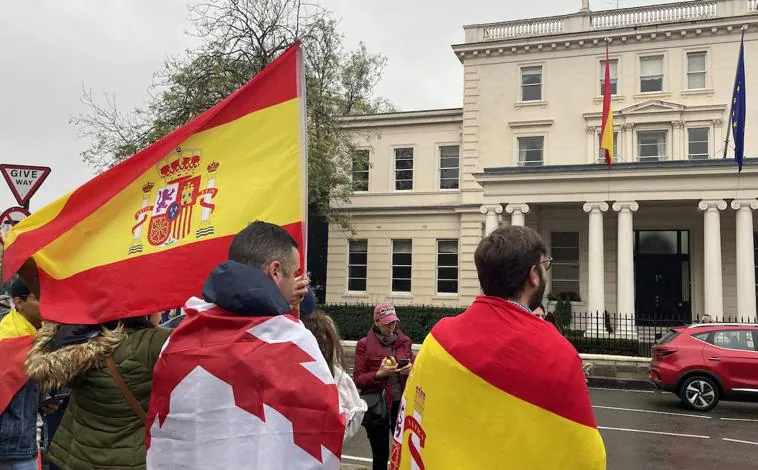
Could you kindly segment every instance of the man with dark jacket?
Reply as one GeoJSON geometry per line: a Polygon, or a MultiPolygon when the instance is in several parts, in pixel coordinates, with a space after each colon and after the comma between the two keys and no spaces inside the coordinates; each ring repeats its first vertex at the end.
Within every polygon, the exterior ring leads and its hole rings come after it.
{"type": "Polygon", "coordinates": [[[307,290],[307,279],[296,275],[300,268],[300,256],[295,240],[279,226],[256,221],[240,232],[231,243],[228,260],[212,271],[203,288],[203,299],[191,298],[185,306],[186,317],[171,336],[155,367],[148,425],[147,468],[218,469],[246,468],[267,469],[339,469],[345,425],[345,415],[340,413],[337,386],[315,338],[303,325],[293,307],[301,302],[307,290]]]}
{"type": "MultiPolygon", "coordinates": [[[[36,470],[38,451],[38,421],[39,389],[36,382],[28,380],[15,394],[6,408],[0,412],[0,470],[36,470]]],[[[35,335],[40,323],[39,303],[36,297],[21,279],[17,279],[12,285],[11,294],[16,308],[2,318],[0,322],[0,340],[35,335]]]]}

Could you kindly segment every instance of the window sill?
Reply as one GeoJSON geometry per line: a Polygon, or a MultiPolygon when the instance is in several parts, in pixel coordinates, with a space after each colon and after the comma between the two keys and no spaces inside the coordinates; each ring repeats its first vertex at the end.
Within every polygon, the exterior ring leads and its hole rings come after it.
{"type": "Polygon", "coordinates": [[[343,294],[343,297],[354,298],[369,298],[369,293],[365,292],[348,291],[343,294]]]}
{"type": "Polygon", "coordinates": [[[662,98],[670,98],[671,94],[670,92],[660,91],[662,92],[641,92],[634,95],[634,99],[641,99],[662,98]]]}
{"type": "MultiPolygon", "coordinates": [[[[620,102],[625,100],[625,96],[621,95],[612,95],[612,98],[611,98],[613,102],[620,102]]],[[[604,99],[604,97],[603,96],[599,96],[594,98],[593,97],[593,102],[597,104],[598,103],[602,103],[604,99]]]]}
{"type": "Polygon", "coordinates": [[[514,109],[518,109],[526,107],[545,107],[547,106],[547,102],[543,100],[537,100],[533,101],[522,101],[514,103],[514,109]]]}
{"type": "Polygon", "coordinates": [[[683,90],[680,94],[682,95],[680,96],[702,95],[712,96],[715,92],[715,90],[711,88],[707,88],[709,89],[701,89],[683,90]]]}

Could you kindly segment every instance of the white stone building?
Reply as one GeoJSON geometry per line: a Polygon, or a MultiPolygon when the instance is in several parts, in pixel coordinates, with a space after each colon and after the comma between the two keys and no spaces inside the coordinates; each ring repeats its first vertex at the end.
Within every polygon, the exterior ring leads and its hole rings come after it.
{"type": "Polygon", "coordinates": [[[638,320],[660,316],[689,320],[698,314],[756,316],[754,212],[758,207],[758,160],[747,159],[739,175],[730,143],[727,160],[723,158],[741,31],[744,27],[748,106],[745,155],[758,158],[758,57],[758,0],[698,0],[656,6],[593,12],[585,1],[579,13],[563,16],[465,26],[465,43],[452,46],[464,69],[463,108],[361,116],[344,120],[361,148],[353,172],[355,195],[343,209],[350,213],[356,233],[352,236],[333,227],[329,234],[327,302],[393,302],[399,304],[467,305],[479,292],[473,254],[481,237],[501,224],[530,225],[543,236],[554,259],[546,292],[576,292],[581,300],[573,305],[574,311],[636,313],[638,320]],[[601,84],[606,38],[609,42],[617,159],[610,169],[599,161],[598,136],[602,109],[601,84]],[[368,157],[368,168],[359,161],[368,157]]]}

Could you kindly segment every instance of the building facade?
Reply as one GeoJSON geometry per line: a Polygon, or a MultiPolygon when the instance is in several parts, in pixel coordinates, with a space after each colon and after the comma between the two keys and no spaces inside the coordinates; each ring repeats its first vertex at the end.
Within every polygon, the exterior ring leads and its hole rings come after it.
{"type": "MultiPolygon", "coordinates": [[[[465,43],[452,46],[464,69],[463,108],[351,117],[344,120],[359,148],[353,164],[354,197],[339,208],[351,214],[354,235],[332,226],[329,240],[327,301],[443,305],[468,305],[480,291],[472,255],[482,236],[503,225],[527,225],[541,233],[554,260],[545,293],[571,293],[575,312],[614,312],[636,316],[638,321],[659,317],[687,320],[701,314],[756,317],[754,210],[758,209],[758,160],[746,159],[744,169],[738,174],[731,143],[723,158],[740,38],[744,30],[747,84],[758,74],[758,48],[758,0],[700,0],[656,6],[593,12],[585,0],[577,14],[465,27],[465,43]],[[611,168],[602,163],[599,144],[606,43],[609,50],[616,156],[611,168]]],[[[745,156],[758,158],[758,102],[748,88],[745,156]]]]}

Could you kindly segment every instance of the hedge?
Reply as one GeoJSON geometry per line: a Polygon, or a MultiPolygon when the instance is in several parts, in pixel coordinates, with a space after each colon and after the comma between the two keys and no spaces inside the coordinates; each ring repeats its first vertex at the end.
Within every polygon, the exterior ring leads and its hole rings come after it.
{"type": "MultiPolygon", "coordinates": [[[[400,320],[400,329],[416,343],[420,344],[435,324],[444,317],[455,316],[463,312],[466,308],[460,307],[447,307],[416,305],[409,306],[396,306],[397,313],[400,320]]],[[[372,324],[374,305],[364,304],[326,304],[319,309],[332,317],[338,327],[341,337],[346,340],[358,340],[364,337],[371,328],[372,324]]],[[[615,338],[592,338],[584,336],[584,331],[566,330],[565,335],[580,353],[621,355],[630,356],[649,356],[650,344],[635,340],[615,338]]]]}
{"type": "MultiPolygon", "coordinates": [[[[462,307],[447,307],[416,305],[410,306],[395,306],[400,322],[400,329],[416,343],[421,343],[434,325],[442,318],[458,315],[466,309],[462,307]]],[[[358,340],[364,337],[371,328],[373,323],[373,315],[374,305],[364,304],[327,304],[318,308],[329,315],[336,323],[343,339],[348,340],[358,340]]]]}

